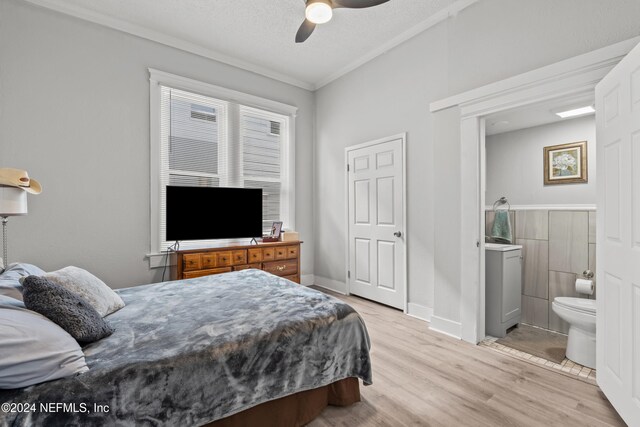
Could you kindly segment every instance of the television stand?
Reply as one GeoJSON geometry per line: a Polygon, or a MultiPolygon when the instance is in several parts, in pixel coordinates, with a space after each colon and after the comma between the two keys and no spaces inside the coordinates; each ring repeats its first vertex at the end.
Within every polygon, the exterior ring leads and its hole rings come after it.
{"type": "Polygon", "coordinates": [[[172,270],[172,280],[181,280],[253,268],[260,269],[300,284],[300,248],[303,241],[291,241],[289,242],[274,242],[270,243],[260,242],[253,244],[232,244],[209,248],[178,250],[172,255],[176,257],[175,266],[172,270]]]}

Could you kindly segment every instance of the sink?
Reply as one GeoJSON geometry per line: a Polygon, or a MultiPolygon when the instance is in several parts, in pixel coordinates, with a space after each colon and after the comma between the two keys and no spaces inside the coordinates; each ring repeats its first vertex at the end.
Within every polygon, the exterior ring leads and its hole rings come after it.
{"type": "Polygon", "coordinates": [[[485,243],[485,249],[487,250],[498,251],[502,252],[515,250],[522,249],[522,245],[505,244],[493,243],[485,243]]]}

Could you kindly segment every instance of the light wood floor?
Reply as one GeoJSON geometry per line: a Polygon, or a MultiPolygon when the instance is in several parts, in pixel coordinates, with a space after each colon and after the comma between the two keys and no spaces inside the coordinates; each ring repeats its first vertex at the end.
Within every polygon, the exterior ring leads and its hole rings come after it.
{"type": "Polygon", "coordinates": [[[365,320],[372,342],[373,385],[361,388],[362,402],[345,408],[329,407],[309,426],[564,426],[625,426],[623,422],[596,386],[503,354],[487,348],[472,345],[429,330],[426,323],[385,306],[359,298],[330,293],[354,306],[365,320]]]}

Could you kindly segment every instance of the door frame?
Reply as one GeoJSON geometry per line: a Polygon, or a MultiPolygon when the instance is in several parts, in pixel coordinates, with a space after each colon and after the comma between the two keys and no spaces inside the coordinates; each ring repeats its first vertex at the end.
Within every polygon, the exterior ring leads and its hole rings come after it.
{"type": "Polygon", "coordinates": [[[457,95],[429,104],[432,113],[458,106],[460,112],[461,180],[460,190],[461,210],[460,214],[461,220],[461,284],[459,305],[460,311],[460,338],[475,345],[485,337],[485,311],[484,302],[485,288],[484,265],[485,158],[485,140],[484,129],[486,116],[546,101],[595,93],[595,86],[628,52],[640,42],[640,36],[609,46],[457,95]]]}
{"type": "Polygon", "coordinates": [[[346,228],[345,251],[345,261],[346,261],[344,274],[346,287],[345,289],[346,295],[350,295],[350,279],[349,275],[350,261],[349,245],[350,239],[349,208],[349,174],[348,167],[349,163],[348,156],[350,151],[352,151],[400,139],[402,148],[402,193],[403,221],[402,232],[405,249],[403,259],[401,263],[404,268],[402,288],[404,292],[403,312],[406,314],[408,309],[408,263],[407,265],[408,253],[407,218],[407,190],[406,149],[407,133],[403,132],[398,134],[354,145],[346,147],[344,151],[344,165],[345,193],[345,224],[346,228]]]}

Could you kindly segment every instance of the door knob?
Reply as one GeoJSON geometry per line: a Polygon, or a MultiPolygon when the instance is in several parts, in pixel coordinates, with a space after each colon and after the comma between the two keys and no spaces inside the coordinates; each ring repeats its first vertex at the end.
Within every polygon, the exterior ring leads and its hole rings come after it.
{"type": "Polygon", "coordinates": [[[400,236],[401,238],[402,234],[400,231],[396,231],[395,233],[394,231],[394,236],[399,238],[400,236]]]}

